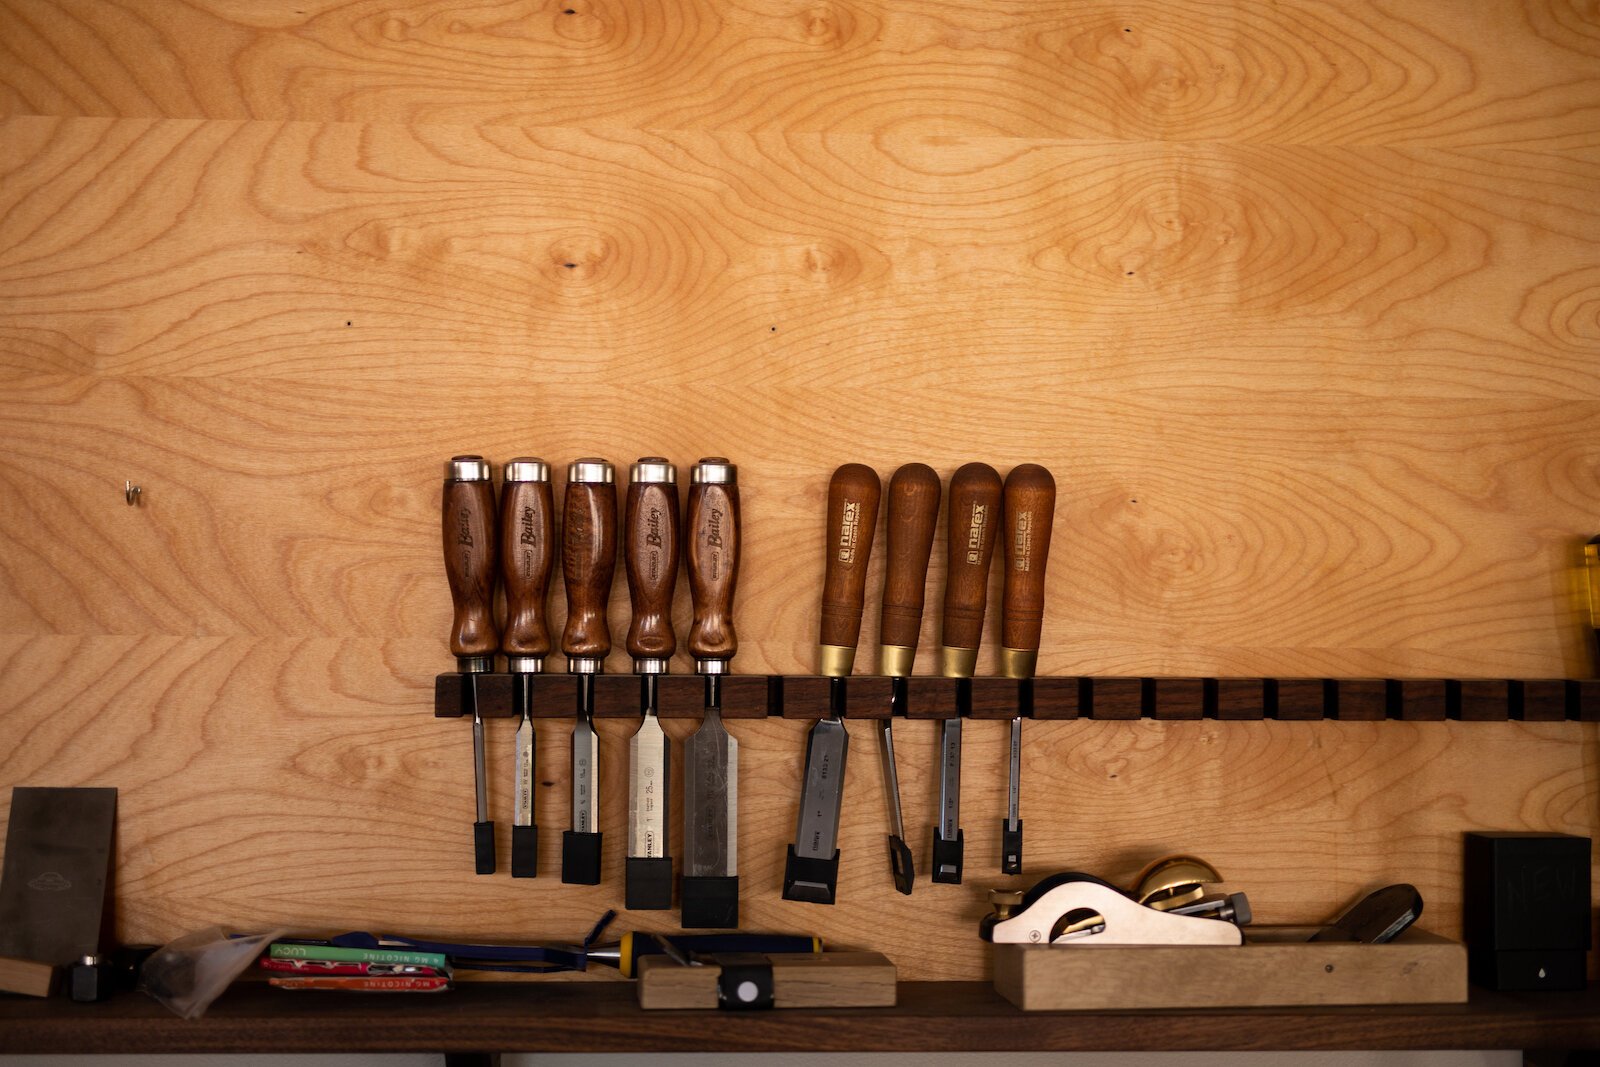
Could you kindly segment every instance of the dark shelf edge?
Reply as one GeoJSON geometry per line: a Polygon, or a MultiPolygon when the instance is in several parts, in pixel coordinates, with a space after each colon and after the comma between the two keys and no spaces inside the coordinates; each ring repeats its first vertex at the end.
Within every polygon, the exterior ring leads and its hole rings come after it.
{"type": "Polygon", "coordinates": [[[232,988],[200,1021],[182,1021],[142,995],[125,995],[98,1006],[0,996],[0,1053],[198,1052],[589,1051],[1080,1051],[1538,1048],[1600,1048],[1600,986],[1579,993],[1499,994],[1474,990],[1470,1002],[1458,1005],[1022,1013],[980,982],[902,983],[899,1006],[888,1009],[825,1009],[719,1014],[711,1027],[706,1012],[643,1012],[628,985],[601,982],[467,983],[440,998],[285,992],[250,981],[232,988]]]}

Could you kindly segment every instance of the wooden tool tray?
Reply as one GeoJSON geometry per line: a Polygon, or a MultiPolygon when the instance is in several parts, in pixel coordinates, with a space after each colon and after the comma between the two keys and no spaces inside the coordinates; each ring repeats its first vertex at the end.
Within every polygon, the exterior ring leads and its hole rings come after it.
{"type": "Polygon", "coordinates": [[[1468,995],[1466,950],[1462,944],[1413,928],[1386,945],[1307,941],[1318,927],[1248,927],[1243,946],[994,945],[994,985],[1000,994],[1024,1010],[1102,1010],[1178,1008],[1463,1003],[1468,995]]]}

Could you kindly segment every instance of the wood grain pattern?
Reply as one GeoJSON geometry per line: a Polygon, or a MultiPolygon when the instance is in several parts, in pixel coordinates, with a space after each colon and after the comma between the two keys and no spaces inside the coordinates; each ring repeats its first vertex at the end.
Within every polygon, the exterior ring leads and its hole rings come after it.
{"type": "MultiPolygon", "coordinates": [[[[973,930],[998,861],[1006,724],[974,716],[965,736],[968,884],[898,897],[883,866],[878,772],[863,736],[849,771],[838,908],[781,902],[782,846],[792,837],[805,717],[765,717],[769,673],[804,706],[828,693],[814,684],[828,475],[835,466],[1048,466],[1061,485],[1023,779],[1031,876],[1073,866],[1121,878],[1161,851],[1198,851],[1248,891],[1262,919],[1315,922],[1379,880],[1417,883],[1437,932],[1459,924],[1459,833],[1484,827],[1600,833],[1600,725],[1551,720],[1574,699],[1600,719],[1600,683],[1561,684],[1596,672],[1571,580],[1581,544],[1600,528],[1600,25],[1582,5],[1335,2],[985,5],[966,0],[644,0],[245,4],[231,0],[0,0],[0,584],[0,812],[8,784],[119,786],[119,930],[156,941],[214,921],[493,937],[577,937],[622,891],[472,876],[458,830],[472,803],[464,723],[433,718],[433,676],[449,669],[451,605],[439,557],[439,469],[449,455],[579,457],[726,455],[741,468],[740,651],[723,696],[743,753],[741,873],[748,926],[806,930],[890,955],[904,978],[978,979],[987,966],[973,930]],[[1477,721],[1509,680],[1510,721],[1477,721]]],[[[932,823],[936,728],[913,720],[897,729],[906,824],[932,823]]],[[[541,716],[539,822],[566,825],[565,723],[541,716]]],[[[619,783],[636,693],[601,685],[602,782],[619,783]]],[[[939,620],[924,613],[910,717],[949,713],[933,674],[939,620]]],[[[676,740],[696,725],[697,679],[663,686],[664,723],[676,740]]],[[[511,723],[489,723],[495,811],[509,810],[511,723]]],[[[851,716],[887,714],[886,679],[851,679],[851,716]]],[[[880,632],[881,552],[866,572],[865,633],[880,632]]],[[[974,694],[996,671],[999,611],[989,611],[974,694]]],[[[679,588],[671,620],[691,623],[690,590],[679,588]]],[[[570,710],[570,678],[538,680],[570,710]]],[[[615,582],[608,617],[626,618],[627,589],[615,582]]],[[[624,804],[601,805],[619,842],[624,804]]],[[[855,671],[879,670],[869,637],[855,671]]]]}

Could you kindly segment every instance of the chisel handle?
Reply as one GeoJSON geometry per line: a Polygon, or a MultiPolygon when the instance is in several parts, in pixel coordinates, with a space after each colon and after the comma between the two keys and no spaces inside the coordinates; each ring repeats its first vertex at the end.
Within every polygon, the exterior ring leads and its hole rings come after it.
{"type": "Polygon", "coordinates": [[[1040,642],[1045,596],[1045,577],[1052,532],[1056,496],[1055,481],[1048,470],[1036,464],[1023,464],[1010,471],[1004,484],[1004,573],[1001,619],[1001,673],[1007,677],[1024,678],[1033,676],[1040,642]]]}
{"type": "Polygon", "coordinates": [[[884,674],[901,677],[910,675],[918,643],[925,600],[926,579],[942,493],[940,478],[930,466],[915,462],[898,468],[888,486],[887,557],[880,630],[884,674]]]}
{"type": "Polygon", "coordinates": [[[983,630],[989,573],[1002,498],[1002,482],[996,470],[985,463],[968,463],[957,470],[950,484],[947,577],[943,609],[942,630],[943,660],[940,673],[953,677],[972,677],[983,630]]]}
{"type": "Polygon", "coordinates": [[[442,496],[442,532],[445,566],[454,608],[454,618],[449,641],[451,652],[459,658],[492,657],[500,644],[493,614],[493,597],[496,559],[495,504],[489,464],[477,455],[456,456],[448,462],[442,496]]]}
{"type": "Polygon", "coordinates": [[[732,612],[740,558],[740,508],[736,466],[719,457],[701,459],[693,468],[688,499],[688,536],[686,549],[689,581],[693,606],[693,618],[688,640],[689,650],[702,674],[722,673],[737,651],[737,636],[732,612]]]}
{"type": "Polygon", "coordinates": [[[848,676],[852,668],[862,617],[867,570],[874,536],[882,485],[875,471],[862,464],[852,463],[839,466],[829,482],[826,535],[827,558],[821,609],[820,637],[822,674],[834,677],[848,676]]]}
{"type": "Polygon", "coordinates": [[[632,611],[626,642],[627,652],[635,659],[635,669],[642,673],[662,673],[676,649],[676,634],[670,617],[679,561],[679,512],[675,466],[660,457],[645,457],[632,465],[624,515],[624,558],[632,611]]]}
{"type": "Polygon", "coordinates": [[[589,674],[597,670],[611,649],[607,609],[615,568],[617,507],[613,467],[607,460],[590,458],[574,461],[569,467],[563,507],[563,573],[568,613],[561,645],[571,667],[584,667],[589,674]]]}
{"type": "Polygon", "coordinates": [[[506,622],[500,647],[511,662],[512,671],[538,671],[552,647],[547,614],[547,598],[554,557],[554,508],[549,465],[540,459],[518,458],[505,464],[500,505],[501,574],[506,598],[506,622]]]}

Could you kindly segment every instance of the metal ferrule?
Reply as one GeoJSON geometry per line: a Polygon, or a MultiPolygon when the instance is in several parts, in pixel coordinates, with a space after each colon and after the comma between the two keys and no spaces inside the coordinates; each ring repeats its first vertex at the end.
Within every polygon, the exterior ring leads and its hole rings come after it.
{"type": "Polygon", "coordinates": [[[550,465],[541,459],[529,457],[520,457],[506,462],[503,471],[503,481],[508,482],[550,482],[550,465]]]}
{"type": "Polygon", "coordinates": [[[909,677],[912,672],[916,651],[914,647],[890,645],[882,645],[880,649],[880,663],[882,674],[892,677],[909,677]]]}
{"type": "Polygon", "coordinates": [[[599,657],[567,656],[567,670],[569,674],[596,674],[603,673],[604,659],[599,657]]]}
{"type": "Polygon", "coordinates": [[[731,661],[727,659],[695,659],[695,672],[700,675],[725,675],[731,672],[731,661]]]}
{"type": "Polygon", "coordinates": [[[472,455],[455,456],[446,463],[446,480],[471,482],[480,481],[491,481],[491,465],[480,456],[472,455]]]}
{"type": "Polygon", "coordinates": [[[643,457],[631,465],[629,479],[631,484],[666,484],[675,485],[677,481],[676,467],[663,457],[643,457]]]}
{"type": "Polygon", "coordinates": [[[818,661],[820,674],[830,677],[845,677],[851,673],[856,653],[855,646],[824,645],[819,645],[818,661]]]}
{"type": "Polygon", "coordinates": [[[569,484],[613,484],[615,479],[613,466],[609,461],[599,458],[587,457],[576,460],[569,464],[567,480],[569,484]]]}
{"type": "Polygon", "coordinates": [[[1025,649],[1015,649],[1002,647],[999,651],[1000,676],[1012,679],[1026,679],[1034,676],[1038,655],[1037,650],[1025,649]]]}
{"type": "Polygon", "coordinates": [[[493,671],[494,657],[492,654],[483,656],[457,656],[458,670],[462,673],[484,673],[493,671]]]}
{"type": "Polygon", "coordinates": [[[544,668],[544,657],[508,655],[507,660],[508,669],[509,673],[526,674],[542,673],[544,668]]]}
{"type": "Polygon", "coordinates": [[[691,484],[737,484],[737,467],[721,456],[703,458],[691,469],[691,484]]]}
{"type": "Polygon", "coordinates": [[[633,672],[638,675],[659,675],[668,673],[671,660],[664,658],[640,658],[633,661],[633,672]]]}
{"type": "Polygon", "coordinates": [[[945,646],[941,648],[940,659],[942,677],[971,678],[975,672],[978,650],[974,648],[965,648],[945,646]]]}

